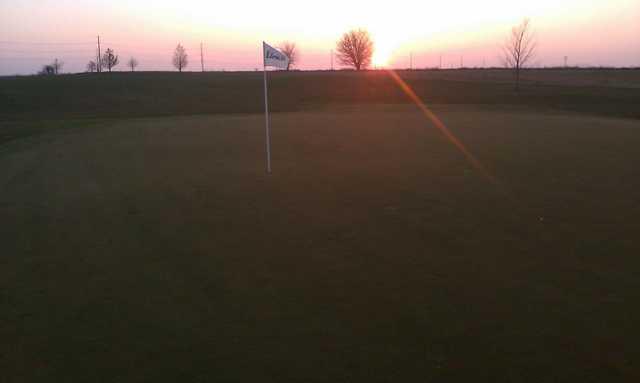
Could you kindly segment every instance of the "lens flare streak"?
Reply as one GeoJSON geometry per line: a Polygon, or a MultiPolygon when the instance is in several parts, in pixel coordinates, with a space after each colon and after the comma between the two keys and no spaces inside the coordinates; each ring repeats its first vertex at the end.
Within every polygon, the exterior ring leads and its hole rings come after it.
{"type": "Polygon", "coordinates": [[[407,83],[393,70],[389,70],[387,71],[390,75],[403,91],[418,107],[422,112],[435,126],[466,158],[474,168],[478,171],[493,184],[498,184],[497,179],[489,173],[483,165],[466,147],[424,103],[407,83]]]}

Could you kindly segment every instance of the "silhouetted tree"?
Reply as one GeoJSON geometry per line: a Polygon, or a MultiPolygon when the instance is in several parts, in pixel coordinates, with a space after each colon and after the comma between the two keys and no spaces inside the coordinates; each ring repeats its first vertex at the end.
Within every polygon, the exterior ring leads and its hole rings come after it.
{"type": "Polygon", "coordinates": [[[61,62],[57,59],[56,59],[50,64],[44,65],[40,71],[39,70],[38,74],[45,75],[57,75],[61,70],[64,64],[65,63],[61,62]]]}
{"type": "Polygon", "coordinates": [[[285,41],[279,46],[279,50],[286,55],[289,59],[289,61],[286,69],[287,71],[298,62],[298,56],[299,58],[297,47],[294,42],[285,41]]]}
{"type": "Polygon", "coordinates": [[[531,29],[530,19],[525,19],[517,26],[513,27],[510,35],[507,39],[503,47],[503,63],[505,67],[513,70],[515,78],[515,90],[519,91],[520,75],[521,69],[525,67],[535,56],[536,50],[536,44],[535,37],[531,29]]]}
{"type": "Polygon", "coordinates": [[[89,61],[86,67],[87,72],[92,73],[97,71],[97,65],[95,61],[89,61]]]}
{"type": "Polygon", "coordinates": [[[356,30],[352,30],[344,34],[338,42],[337,45],[337,58],[341,64],[352,67],[357,70],[366,69],[371,63],[373,52],[373,42],[368,31],[361,29],[356,30]]]}
{"type": "Polygon", "coordinates": [[[44,65],[38,74],[43,75],[55,75],[55,70],[53,66],[49,64],[45,65],[44,65]]]}
{"type": "Polygon", "coordinates": [[[131,69],[132,72],[134,72],[136,67],[140,64],[138,62],[135,58],[131,57],[127,63],[127,64],[131,69]]]}
{"type": "Polygon", "coordinates": [[[61,71],[63,66],[64,66],[64,63],[60,61],[56,58],[51,65],[53,67],[54,73],[55,74],[57,75],[61,71]]]}
{"type": "Polygon", "coordinates": [[[114,67],[118,65],[119,61],[119,57],[115,54],[113,50],[109,48],[105,52],[102,58],[102,65],[106,67],[110,73],[114,67]]]}
{"type": "Polygon", "coordinates": [[[178,44],[175,50],[173,57],[173,64],[179,71],[180,73],[188,64],[188,56],[185,49],[184,48],[181,44],[178,44]]]}

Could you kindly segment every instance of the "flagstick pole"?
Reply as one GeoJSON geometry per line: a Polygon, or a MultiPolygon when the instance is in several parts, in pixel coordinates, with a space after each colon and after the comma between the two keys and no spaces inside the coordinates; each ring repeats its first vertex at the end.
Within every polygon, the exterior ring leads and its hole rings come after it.
{"type": "Polygon", "coordinates": [[[264,41],[263,43],[263,61],[264,83],[265,111],[266,142],[267,168],[267,173],[271,174],[272,171],[271,166],[271,135],[270,126],[269,111],[268,98],[267,77],[264,41]]]}

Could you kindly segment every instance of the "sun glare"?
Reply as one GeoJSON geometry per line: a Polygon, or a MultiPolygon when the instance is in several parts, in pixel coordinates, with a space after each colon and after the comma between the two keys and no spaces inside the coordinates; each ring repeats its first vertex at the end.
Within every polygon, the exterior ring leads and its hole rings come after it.
{"type": "Polygon", "coordinates": [[[391,59],[391,51],[388,47],[374,46],[374,53],[372,57],[372,63],[373,67],[378,68],[382,68],[386,67],[389,63],[391,59]]]}
{"type": "Polygon", "coordinates": [[[392,60],[393,54],[400,44],[400,41],[394,41],[392,34],[376,33],[375,31],[373,35],[374,43],[374,52],[372,58],[372,66],[378,68],[384,68],[388,66],[392,60]]]}

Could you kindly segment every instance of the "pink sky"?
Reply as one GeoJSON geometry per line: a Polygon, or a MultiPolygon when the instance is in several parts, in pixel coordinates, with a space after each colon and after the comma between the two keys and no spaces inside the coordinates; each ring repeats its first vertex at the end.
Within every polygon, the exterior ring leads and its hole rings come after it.
{"type": "Polygon", "coordinates": [[[621,66],[640,66],[640,0],[539,0],[525,5],[499,0],[440,2],[419,1],[367,2],[349,2],[330,0],[314,3],[286,0],[276,2],[234,1],[224,5],[211,1],[132,1],[114,0],[109,2],[93,0],[3,0],[0,4],[0,75],[33,73],[56,57],[65,63],[64,72],[83,71],[87,62],[94,58],[96,35],[101,35],[103,50],[111,46],[122,59],[117,70],[126,70],[124,62],[133,55],[140,61],[139,70],[171,70],[171,53],[179,41],[186,47],[191,59],[190,70],[199,70],[199,43],[204,42],[206,70],[252,70],[261,66],[260,44],[263,39],[275,45],[284,40],[296,41],[301,53],[300,69],[327,69],[330,65],[330,53],[342,32],[355,27],[364,27],[372,33],[379,53],[387,59],[387,67],[409,67],[409,56],[412,52],[414,67],[434,67],[443,57],[443,67],[458,67],[462,58],[465,66],[499,65],[499,47],[512,26],[529,16],[535,29],[539,45],[536,66],[560,66],[568,55],[570,65],[621,66]]]}

